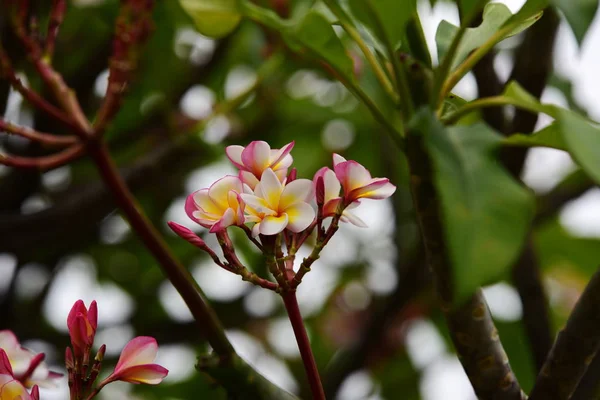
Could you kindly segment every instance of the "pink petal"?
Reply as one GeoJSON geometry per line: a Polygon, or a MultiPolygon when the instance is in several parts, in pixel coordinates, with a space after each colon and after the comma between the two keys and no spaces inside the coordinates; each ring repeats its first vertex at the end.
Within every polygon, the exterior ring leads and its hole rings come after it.
{"type": "Polygon", "coordinates": [[[336,153],[334,153],[333,156],[333,165],[335,166],[340,163],[348,161],[345,158],[340,155],[336,153]]]}
{"type": "Polygon", "coordinates": [[[124,369],[132,366],[148,364],[152,363],[156,357],[158,349],[157,341],[154,338],[145,336],[139,336],[141,337],[136,337],[127,343],[122,352],[115,368],[115,374],[124,369]]]}
{"type": "Polygon", "coordinates": [[[378,199],[384,199],[390,197],[394,193],[396,189],[395,185],[389,183],[389,179],[385,178],[375,178],[368,184],[362,187],[356,189],[349,193],[347,197],[347,201],[353,201],[357,199],[363,198],[378,199]]]}
{"type": "Polygon", "coordinates": [[[0,348],[0,374],[13,375],[13,372],[12,367],[7,354],[6,353],[4,349],[0,348]]]}
{"type": "Polygon", "coordinates": [[[77,317],[82,314],[85,313],[87,314],[87,310],[82,300],[77,300],[72,307],[68,315],[67,320],[67,325],[70,331],[74,326],[76,322],[77,317]]]}
{"type": "Polygon", "coordinates": [[[291,231],[296,233],[300,232],[304,230],[314,221],[315,215],[315,210],[307,203],[301,202],[292,205],[284,210],[284,214],[288,216],[288,223],[287,228],[291,231]]]}
{"type": "Polygon", "coordinates": [[[185,207],[185,211],[189,218],[198,223],[197,217],[193,216],[196,211],[201,210],[207,213],[211,213],[213,214],[220,215],[221,211],[212,201],[208,196],[208,189],[205,188],[197,191],[189,195],[186,199],[185,207]]]}
{"type": "Polygon", "coordinates": [[[330,217],[334,215],[336,213],[338,206],[342,199],[341,197],[337,197],[337,198],[332,199],[326,203],[325,204],[323,208],[323,217],[330,217]]]}
{"type": "MultiPolygon", "coordinates": [[[[213,183],[208,190],[208,195],[210,199],[220,210],[219,214],[221,215],[229,206],[228,201],[228,194],[231,190],[240,194],[243,190],[243,185],[240,179],[237,176],[227,175],[213,183]]],[[[199,206],[208,212],[213,212],[206,209],[201,204],[197,202],[199,206]]]]}
{"type": "Polygon", "coordinates": [[[97,323],[98,313],[96,300],[92,301],[88,310],[88,319],[93,329],[96,330],[97,328],[97,323]]]}
{"type": "Polygon", "coordinates": [[[271,164],[268,166],[274,170],[281,169],[286,169],[292,164],[293,160],[289,155],[295,144],[294,140],[279,150],[273,151],[271,153],[271,164]]]}
{"type": "Polygon", "coordinates": [[[363,186],[367,184],[371,181],[371,175],[365,167],[358,163],[351,160],[346,162],[346,173],[345,180],[340,180],[346,194],[353,190],[359,187],[363,186]]]}
{"type": "Polygon", "coordinates": [[[279,209],[283,210],[287,208],[291,205],[295,203],[309,201],[313,194],[313,182],[307,179],[298,179],[286,185],[281,193],[279,201],[279,209]]]}
{"type": "Polygon", "coordinates": [[[39,400],[39,395],[40,397],[39,390],[39,389],[37,385],[34,385],[31,391],[31,396],[32,400],[39,400]]]}
{"type": "Polygon", "coordinates": [[[236,213],[232,208],[228,208],[221,219],[220,219],[210,228],[209,233],[213,233],[225,230],[229,226],[235,224],[236,218],[236,213]]]}
{"type": "Polygon", "coordinates": [[[118,374],[113,374],[111,380],[119,380],[131,383],[141,383],[153,385],[159,384],[168,374],[168,370],[160,365],[154,364],[147,364],[145,365],[138,365],[121,370],[118,374]]]}
{"type": "Polygon", "coordinates": [[[245,168],[243,164],[242,157],[242,153],[245,147],[237,145],[233,145],[231,146],[227,146],[225,150],[226,154],[229,159],[234,165],[236,167],[239,169],[243,169],[245,168]]]}
{"type": "Polygon", "coordinates": [[[283,231],[286,227],[288,223],[288,215],[283,213],[280,217],[270,216],[266,216],[260,223],[259,232],[264,235],[275,235],[283,231]]]}
{"type": "Polygon", "coordinates": [[[253,190],[254,190],[256,186],[259,182],[258,178],[252,173],[247,171],[240,171],[239,173],[239,177],[242,182],[253,190]]]}
{"type": "Polygon", "coordinates": [[[280,198],[283,190],[283,186],[273,171],[269,168],[263,172],[260,183],[260,185],[257,185],[256,194],[265,200],[271,210],[278,210],[280,198]]]}
{"type": "Polygon", "coordinates": [[[241,155],[244,166],[259,178],[264,170],[269,167],[271,157],[269,144],[263,141],[253,141],[244,149],[241,155]]]}

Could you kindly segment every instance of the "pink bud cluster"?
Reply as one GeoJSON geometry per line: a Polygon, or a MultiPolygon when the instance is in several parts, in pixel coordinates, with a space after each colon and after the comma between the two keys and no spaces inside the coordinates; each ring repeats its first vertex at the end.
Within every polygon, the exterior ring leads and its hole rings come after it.
{"type": "Polygon", "coordinates": [[[133,383],[159,384],[169,372],[163,367],[153,362],[156,357],[158,349],[156,340],[151,337],[136,337],[126,344],[121,354],[114,371],[94,388],[93,386],[100,371],[106,347],[102,345],[96,354],[92,364],[90,361],[90,352],[92,348],[97,328],[98,311],[96,302],[92,301],[89,308],[86,308],[82,300],[78,300],[71,309],[67,322],[72,347],[66,349],[66,363],[71,394],[71,399],[91,399],[107,384],[117,381],[123,381],[133,383]]]}
{"type": "Polygon", "coordinates": [[[203,241],[187,228],[173,222],[168,223],[172,230],[180,236],[209,254],[218,265],[258,285],[273,290],[296,287],[301,278],[337,229],[339,222],[349,222],[360,227],[365,227],[366,223],[351,212],[365,199],[385,199],[393,194],[397,188],[386,178],[373,178],[368,170],[356,161],[348,160],[337,154],[333,154],[333,169],[322,167],[311,180],[297,178],[296,168],[289,170],[293,162],[291,152],[294,146],[294,141],[279,149],[272,149],[265,141],[253,141],[247,146],[228,146],[225,154],[238,170],[238,175],[228,175],[216,181],[209,187],[194,192],[186,198],[185,212],[192,220],[216,234],[226,261],[222,262],[218,257],[203,241]],[[250,240],[267,256],[276,256],[271,265],[271,271],[277,280],[278,285],[252,274],[239,262],[227,233],[227,227],[235,226],[244,230],[250,240]],[[299,272],[294,272],[293,265],[294,256],[297,250],[316,228],[317,232],[316,253],[304,261],[299,272]],[[323,228],[324,220],[331,218],[328,229],[323,228]],[[282,242],[287,248],[287,255],[283,255],[282,242]]]}

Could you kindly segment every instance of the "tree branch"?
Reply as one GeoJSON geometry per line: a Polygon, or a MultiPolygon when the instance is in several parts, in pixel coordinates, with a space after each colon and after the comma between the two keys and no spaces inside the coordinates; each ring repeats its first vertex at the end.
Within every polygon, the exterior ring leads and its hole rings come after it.
{"type": "Polygon", "coordinates": [[[592,277],[575,306],[564,329],[560,332],[545,363],[541,372],[538,377],[530,396],[530,400],[565,400],[569,399],[593,358],[600,348],[600,269],[592,277]]]}
{"type": "Polygon", "coordinates": [[[478,398],[482,400],[523,400],[525,396],[511,368],[481,290],[477,291],[465,304],[452,305],[451,262],[445,243],[439,201],[433,181],[433,169],[428,155],[423,147],[422,136],[411,132],[408,137],[407,146],[411,177],[410,181],[413,200],[428,262],[434,274],[437,288],[442,302],[442,306],[458,356],[478,398]]]}

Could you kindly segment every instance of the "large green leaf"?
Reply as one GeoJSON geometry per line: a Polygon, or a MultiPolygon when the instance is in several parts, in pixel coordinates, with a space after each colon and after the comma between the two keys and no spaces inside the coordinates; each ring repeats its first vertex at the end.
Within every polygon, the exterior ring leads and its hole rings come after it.
{"type": "Polygon", "coordinates": [[[583,117],[571,111],[563,109],[558,109],[557,114],[557,121],[560,128],[567,147],[574,158],[592,179],[600,184],[600,129],[596,126],[591,124],[583,117]]]}
{"type": "Polygon", "coordinates": [[[434,172],[434,183],[441,200],[445,239],[453,269],[453,283],[455,299],[461,301],[467,298],[480,286],[501,279],[518,255],[533,215],[534,205],[532,194],[516,182],[498,163],[495,153],[502,141],[502,137],[483,124],[446,128],[428,111],[421,111],[416,118],[414,128],[423,132],[425,145],[433,162],[434,172]]]}
{"type": "MultiPolygon", "coordinates": [[[[512,29],[500,37],[495,37],[496,33],[514,16],[505,4],[497,3],[489,3],[484,9],[482,22],[478,27],[472,28],[467,28],[465,33],[461,41],[453,58],[451,69],[455,68],[474,50],[483,45],[489,40],[493,39],[496,43],[506,38],[517,34],[530,26],[538,20],[540,16],[539,13],[524,19],[512,29]]],[[[439,25],[436,34],[436,40],[438,56],[440,60],[445,56],[452,42],[459,29],[458,27],[444,20],[439,25]]]]}
{"type": "Polygon", "coordinates": [[[401,1],[395,0],[349,0],[348,4],[355,18],[364,24],[382,43],[390,42],[394,48],[398,47],[404,35],[404,29],[406,24],[416,11],[416,0],[405,0],[401,1]]]}
{"type": "Polygon", "coordinates": [[[312,10],[307,13],[298,23],[285,27],[283,36],[287,43],[293,48],[297,50],[308,49],[311,55],[325,61],[339,74],[346,80],[353,80],[353,63],[329,22],[319,12],[312,10]]]}
{"type": "MultiPolygon", "coordinates": [[[[555,106],[542,104],[517,84],[512,81],[503,95],[508,98],[517,106],[537,112],[543,112],[555,118],[557,123],[542,134],[541,138],[538,134],[533,134],[529,141],[532,145],[539,145],[567,150],[595,182],[600,182],[600,128],[590,120],[572,111],[555,106]],[[561,138],[557,134],[557,130],[560,134],[561,138]]],[[[520,135],[516,139],[507,139],[515,144],[525,145],[526,141],[520,135]]]]}
{"type": "Polygon", "coordinates": [[[561,150],[566,150],[566,145],[563,139],[563,136],[559,124],[554,123],[533,134],[515,134],[508,137],[503,140],[503,143],[511,146],[534,147],[546,147],[561,150]]]}
{"type": "Polygon", "coordinates": [[[237,26],[241,20],[241,15],[238,4],[238,0],[179,0],[181,6],[192,19],[199,32],[209,37],[218,38],[225,36],[233,31],[237,26]]]}
{"type": "Polygon", "coordinates": [[[598,6],[598,0],[552,0],[552,3],[563,12],[575,35],[579,44],[582,42],[595,16],[598,6]]]}

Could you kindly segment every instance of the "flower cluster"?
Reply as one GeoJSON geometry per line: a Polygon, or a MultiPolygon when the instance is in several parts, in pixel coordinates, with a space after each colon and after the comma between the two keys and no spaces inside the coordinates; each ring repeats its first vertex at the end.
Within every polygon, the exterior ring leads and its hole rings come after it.
{"type": "Polygon", "coordinates": [[[44,361],[45,355],[42,353],[37,354],[21,346],[15,334],[7,329],[0,332],[0,400],[10,399],[31,400],[29,399],[37,400],[39,397],[39,391],[38,386],[45,387],[50,387],[55,385],[55,380],[63,376],[58,373],[50,371],[44,361]],[[26,391],[30,388],[31,392],[26,391]]]}
{"type": "MultiPolygon", "coordinates": [[[[68,374],[71,400],[89,400],[95,397],[103,387],[112,382],[121,381],[136,383],[159,384],[168,373],[166,369],[154,363],[158,348],[156,340],[150,337],[135,337],[124,348],[113,372],[95,387],[93,386],[100,370],[106,346],[102,345],[96,355],[92,365],[90,365],[90,352],[92,348],[97,327],[97,305],[94,300],[87,309],[81,299],[73,305],[68,317],[67,322],[72,347],[66,349],[66,365],[68,374]]],[[[49,387],[56,386],[56,381],[62,374],[51,372],[43,361],[45,357],[44,353],[36,354],[20,345],[16,336],[9,330],[0,331],[0,400],[39,400],[39,387],[49,387]]]]}
{"type": "Polygon", "coordinates": [[[194,221],[216,234],[227,262],[222,262],[214,252],[198,237],[188,229],[173,222],[168,224],[177,234],[208,253],[218,265],[256,284],[273,290],[294,287],[299,283],[302,276],[338,228],[338,222],[348,222],[363,228],[366,223],[351,212],[365,199],[385,199],[393,194],[397,188],[386,178],[373,178],[367,169],[355,161],[346,159],[337,154],[333,154],[333,169],[322,167],[311,179],[298,179],[295,169],[289,170],[293,162],[291,154],[295,142],[290,143],[279,149],[272,149],[265,141],[253,141],[247,147],[237,146],[228,146],[225,153],[231,162],[239,171],[237,175],[228,175],[218,180],[209,187],[194,192],[187,197],[185,205],[186,214],[194,221]],[[239,262],[227,233],[229,226],[235,226],[244,230],[251,241],[268,256],[276,256],[271,265],[271,270],[278,282],[278,286],[251,273],[239,262]],[[298,273],[294,272],[293,263],[295,252],[316,228],[317,234],[315,252],[304,262],[298,273]],[[327,230],[323,227],[324,219],[332,218],[327,230]],[[287,255],[283,255],[282,245],[284,241],[287,248],[287,255]]]}

